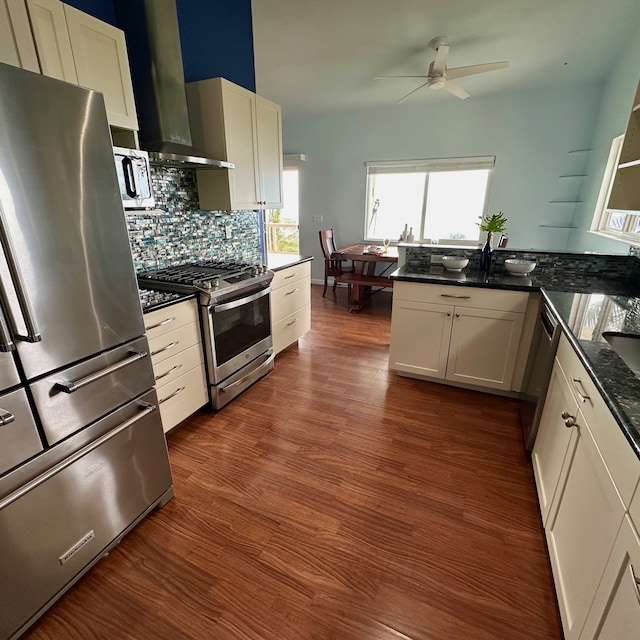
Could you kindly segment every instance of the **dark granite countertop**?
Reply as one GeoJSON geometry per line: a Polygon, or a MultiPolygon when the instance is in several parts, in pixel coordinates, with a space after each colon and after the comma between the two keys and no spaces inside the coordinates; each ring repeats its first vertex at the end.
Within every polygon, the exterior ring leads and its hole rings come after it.
{"type": "Polygon", "coordinates": [[[161,291],[146,289],[139,289],[141,306],[144,314],[196,297],[193,293],[186,294],[161,291]]]}
{"type": "Polygon", "coordinates": [[[640,457],[640,380],[610,346],[602,335],[606,331],[640,335],[640,300],[638,288],[627,281],[600,277],[588,277],[584,274],[556,273],[552,276],[534,272],[528,277],[511,276],[501,272],[486,274],[475,272],[448,273],[440,267],[408,271],[403,266],[390,276],[401,281],[466,286],[525,291],[540,291],[551,307],[571,343],[636,454],[640,457]]]}
{"type": "Polygon", "coordinates": [[[300,264],[314,259],[313,256],[304,256],[296,254],[269,254],[267,258],[267,265],[269,269],[276,271],[300,264]]]}

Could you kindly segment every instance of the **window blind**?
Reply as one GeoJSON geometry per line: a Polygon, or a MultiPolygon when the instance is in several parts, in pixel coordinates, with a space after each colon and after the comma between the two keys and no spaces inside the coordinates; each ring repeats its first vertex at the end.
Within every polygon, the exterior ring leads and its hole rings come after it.
{"type": "Polygon", "coordinates": [[[424,173],[440,171],[472,170],[493,169],[495,165],[495,156],[486,156],[482,157],[436,159],[385,161],[377,161],[365,162],[368,175],[379,174],[408,173],[424,173]]]}

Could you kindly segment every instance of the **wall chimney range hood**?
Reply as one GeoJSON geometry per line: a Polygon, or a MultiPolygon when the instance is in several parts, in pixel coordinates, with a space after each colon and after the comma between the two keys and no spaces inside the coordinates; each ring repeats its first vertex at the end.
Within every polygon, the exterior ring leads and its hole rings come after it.
{"type": "Polygon", "coordinates": [[[201,169],[234,169],[233,163],[210,158],[193,147],[189,122],[176,4],[175,0],[115,0],[119,24],[126,34],[134,91],[140,124],[139,138],[141,148],[148,151],[151,164],[173,167],[201,169]]]}

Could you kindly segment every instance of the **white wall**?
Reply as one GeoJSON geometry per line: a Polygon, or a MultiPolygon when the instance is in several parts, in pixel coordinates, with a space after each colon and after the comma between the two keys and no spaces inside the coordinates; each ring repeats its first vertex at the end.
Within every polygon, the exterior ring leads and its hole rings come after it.
{"type": "MultiPolygon", "coordinates": [[[[334,228],[341,245],[363,241],[365,198],[365,161],[495,155],[496,165],[489,203],[489,213],[501,210],[507,215],[510,246],[517,248],[565,248],[570,231],[541,229],[540,224],[570,224],[574,209],[550,205],[549,200],[575,198],[581,185],[558,180],[558,175],[582,170],[586,156],[569,156],[568,151],[589,147],[601,99],[602,85],[596,84],[494,96],[474,97],[461,101],[447,94],[430,103],[397,105],[358,112],[284,118],[283,142],[285,153],[305,153],[307,160],[301,168],[300,185],[301,253],[321,258],[318,229],[334,228]],[[316,214],[324,217],[322,223],[311,222],[316,214]]],[[[321,278],[323,266],[319,258],[313,265],[313,278],[321,278]]],[[[405,222],[399,218],[397,226],[399,236],[405,222]]]]}
{"type": "Polygon", "coordinates": [[[619,252],[628,250],[628,244],[604,238],[588,232],[590,227],[611,144],[612,139],[625,132],[640,75],[640,32],[638,32],[612,71],[605,86],[592,140],[588,171],[590,178],[585,184],[581,196],[583,203],[576,212],[574,223],[579,228],[571,233],[568,248],[606,252],[619,252]]]}

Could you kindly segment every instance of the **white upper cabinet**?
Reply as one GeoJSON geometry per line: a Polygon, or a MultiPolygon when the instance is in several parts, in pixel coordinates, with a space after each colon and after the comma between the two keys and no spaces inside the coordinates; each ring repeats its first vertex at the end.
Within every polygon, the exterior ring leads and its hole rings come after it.
{"type": "Polygon", "coordinates": [[[132,83],[125,40],[123,31],[70,6],[64,4],[64,10],[77,76],[77,81],[80,85],[103,93],[110,125],[127,129],[138,130],[138,125],[132,83]]]}
{"type": "Polygon", "coordinates": [[[101,92],[104,96],[109,124],[120,129],[138,131],[138,125],[124,33],[119,29],[57,0],[0,0],[0,61],[41,73],[51,77],[101,92]]]}
{"type": "Polygon", "coordinates": [[[0,0],[0,62],[39,73],[40,68],[34,43],[31,34],[28,14],[23,0],[0,0]]]}
{"type": "Polygon", "coordinates": [[[198,172],[198,188],[201,208],[207,210],[230,210],[282,207],[282,140],[281,111],[279,106],[223,78],[214,78],[186,84],[192,137],[194,146],[214,158],[235,163],[235,168],[230,170],[202,170],[198,172]]]}
{"type": "Polygon", "coordinates": [[[79,84],[70,43],[63,4],[58,0],[26,0],[33,37],[42,73],[48,76],[75,84],[79,84]]]}

